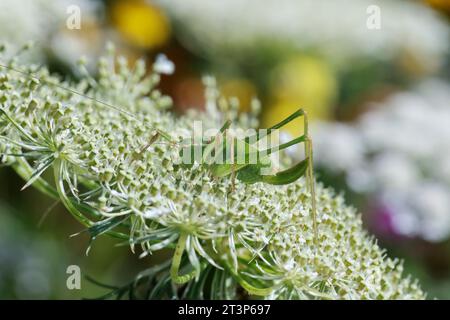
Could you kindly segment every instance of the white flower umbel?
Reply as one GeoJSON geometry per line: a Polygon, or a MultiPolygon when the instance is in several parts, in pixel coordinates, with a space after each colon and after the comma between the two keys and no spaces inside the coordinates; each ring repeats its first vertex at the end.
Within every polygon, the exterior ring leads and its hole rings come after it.
{"type": "Polygon", "coordinates": [[[345,173],[350,188],[358,192],[374,194],[391,209],[395,226],[398,231],[409,236],[419,236],[431,241],[447,240],[450,234],[450,85],[438,80],[429,80],[419,84],[415,90],[396,94],[384,102],[373,106],[374,110],[367,113],[354,125],[334,124],[321,124],[316,128],[315,141],[315,155],[316,165],[334,173],[345,173]]]}
{"type": "Polygon", "coordinates": [[[213,294],[235,299],[238,285],[254,296],[287,299],[321,298],[334,299],[423,299],[424,295],[415,280],[402,276],[402,264],[387,257],[385,253],[363,229],[360,216],[329,189],[317,186],[318,237],[315,239],[311,209],[311,196],[303,178],[283,187],[259,183],[247,184],[237,181],[232,191],[230,177],[216,178],[205,166],[181,167],[174,164],[171,156],[179,138],[176,133],[184,129],[190,132],[194,120],[202,120],[205,127],[220,128],[227,117],[245,128],[254,122],[255,114],[238,116],[237,109],[222,99],[209,78],[207,93],[207,113],[194,113],[177,117],[165,110],[170,100],[155,89],[160,75],[154,73],[147,76],[144,63],[138,63],[132,71],[111,55],[100,60],[98,81],[90,88],[86,78],[74,83],[63,83],[44,68],[32,70],[21,64],[13,67],[34,72],[41,78],[39,84],[14,71],[0,71],[0,101],[1,105],[0,148],[3,162],[10,165],[31,184],[47,194],[60,200],[76,218],[89,227],[93,237],[106,233],[129,242],[133,251],[140,245],[144,256],[164,248],[175,248],[167,278],[161,278],[161,283],[187,284],[188,293],[208,279],[208,274],[218,275],[211,285],[221,287],[213,294]],[[50,83],[62,85],[105,102],[98,103],[67,91],[50,83]],[[46,170],[53,171],[55,187],[39,175],[46,170]],[[155,139],[155,132],[160,132],[160,139],[155,139]],[[226,294],[231,285],[231,295],[226,294]]]}

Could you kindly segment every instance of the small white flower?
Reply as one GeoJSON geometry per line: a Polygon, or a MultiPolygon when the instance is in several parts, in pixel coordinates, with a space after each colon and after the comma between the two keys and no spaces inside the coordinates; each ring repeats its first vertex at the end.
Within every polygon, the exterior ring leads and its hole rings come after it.
{"type": "Polygon", "coordinates": [[[170,75],[174,73],[175,69],[175,65],[172,61],[168,59],[166,55],[162,54],[158,54],[156,58],[156,60],[153,66],[154,71],[157,73],[161,74],[170,75]]]}
{"type": "Polygon", "coordinates": [[[144,213],[144,217],[148,219],[155,219],[167,214],[171,212],[172,211],[168,208],[156,207],[155,208],[151,208],[145,211],[144,213]]]}

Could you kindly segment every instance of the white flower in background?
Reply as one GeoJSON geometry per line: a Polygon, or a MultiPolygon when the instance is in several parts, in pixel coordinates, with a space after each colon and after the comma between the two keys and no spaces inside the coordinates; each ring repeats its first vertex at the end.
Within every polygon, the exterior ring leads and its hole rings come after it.
{"type": "Polygon", "coordinates": [[[314,136],[316,165],[332,173],[344,173],[350,188],[357,192],[369,193],[389,208],[396,231],[408,236],[418,236],[431,241],[439,241],[450,237],[450,85],[438,80],[429,80],[422,83],[413,91],[396,94],[383,103],[375,105],[373,111],[367,112],[355,125],[335,124],[320,124],[316,126],[314,136]]]}
{"type": "Polygon", "coordinates": [[[2,0],[0,3],[0,42],[6,43],[9,50],[9,54],[13,55],[26,43],[33,42],[35,46],[34,50],[27,52],[27,56],[30,61],[35,62],[43,61],[49,51],[63,61],[69,63],[73,63],[78,59],[80,55],[91,52],[93,47],[98,47],[92,43],[88,45],[80,40],[80,34],[86,30],[69,30],[66,26],[66,20],[71,15],[67,12],[67,8],[72,5],[78,6],[81,11],[82,27],[83,29],[83,23],[93,18],[93,13],[98,6],[95,1],[83,0],[23,0],[19,1],[13,0],[2,0]]]}
{"type": "Polygon", "coordinates": [[[432,241],[441,239],[448,236],[450,221],[450,190],[449,186],[438,183],[429,182],[417,188],[411,196],[411,199],[414,199],[413,203],[417,212],[421,212],[419,224],[417,227],[418,231],[427,239],[432,241]]]}
{"type": "MultiPolygon", "coordinates": [[[[24,0],[20,1],[10,0],[2,0],[0,3],[0,41],[7,43],[10,48],[12,47],[11,54],[14,54],[13,51],[18,49],[25,43],[31,40],[39,44],[46,42],[58,23],[63,17],[64,12],[58,13],[56,7],[56,1],[40,0],[24,0]]],[[[36,56],[42,58],[43,52],[36,50],[36,56]]]]}
{"type": "MultiPolygon", "coordinates": [[[[105,47],[107,30],[105,31],[100,28],[97,13],[102,12],[103,8],[100,2],[93,0],[65,0],[59,1],[58,14],[63,14],[64,19],[57,30],[54,30],[54,33],[48,44],[53,54],[61,61],[73,67],[82,55],[89,58],[87,66],[91,71],[94,66],[93,60],[95,60],[105,47]],[[71,29],[67,28],[66,23],[67,19],[72,15],[66,10],[72,6],[77,6],[80,10],[81,15],[80,22],[80,29],[71,29]]],[[[114,34],[110,34],[111,41],[114,37],[114,34]]]]}
{"type": "Polygon", "coordinates": [[[370,16],[367,12],[367,8],[375,3],[371,0],[329,0],[325,1],[307,0],[238,0],[216,1],[192,0],[156,0],[180,26],[179,35],[191,49],[217,54],[234,50],[256,50],[264,42],[288,44],[301,49],[317,49],[331,57],[331,62],[363,55],[375,56],[380,59],[390,58],[405,51],[412,52],[426,65],[439,62],[448,48],[448,27],[432,10],[419,3],[404,1],[375,1],[381,12],[381,30],[369,30],[366,23],[370,16]]]}
{"type": "Polygon", "coordinates": [[[337,124],[333,126],[324,126],[314,134],[314,149],[315,157],[320,158],[324,165],[335,173],[352,169],[352,167],[360,166],[363,160],[363,142],[356,129],[342,124],[337,124]],[[330,135],[334,138],[329,139],[330,135]]]}
{"type": "Polygon", "coordinates": [[[393,153],[396,151],[392,151],[392,153],[382,153],[378,154],[372,159],[371,168],[372,173],[376,179],[375,182],[377,186],[381,186],[383,189],[387,188],[389,189],[402,191],[407,190],[420,179],[418,169],[415,163],[411,162],[407,155],[400,153],[393,153]]]}

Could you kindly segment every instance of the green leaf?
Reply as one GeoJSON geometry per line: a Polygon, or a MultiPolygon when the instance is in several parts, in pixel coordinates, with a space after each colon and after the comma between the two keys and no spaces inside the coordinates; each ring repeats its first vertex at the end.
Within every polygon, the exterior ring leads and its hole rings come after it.
{"type": "Polygon", "coordinates": [[[102,234],[110,231],[121,224],[126,220],[129,218],[129,214],[124,216],[120,216],[106,219],[95,223],[87,229],[91,237],[91,241],[95,240],[96,237],[102,234]]]}
{"type": "Polygon", "coordinates": [[[21,191],[25,189],[34,183],[41,175],[45,170],[51,166],[54,160],[54,156],[48,156],[40,161],[38,166],[36,170],[34,171],[29,179],[26,183],[21,189],[21,191]]]}

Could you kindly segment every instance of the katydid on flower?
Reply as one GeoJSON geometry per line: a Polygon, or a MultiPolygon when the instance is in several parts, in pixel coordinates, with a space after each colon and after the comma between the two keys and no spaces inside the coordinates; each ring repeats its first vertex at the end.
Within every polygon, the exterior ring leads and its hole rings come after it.
{"type": "Polygon", "coordinates": [[[225,122],[216,136],[211,139],[205,141],[199,146],[193,143],[183,148],[180,152],[181,157],[186,151],[188,155],[188,163],[181,165],[184,167],[192,167],[195,161],[195,148],[200,147],[202,156],[200,165],[206,168],[215,177],[220,178],[231,176],[231,191],[234,191],[236,179],[246,184],[253,184],[259,182],[275,185],[285,185],[294,182],[305,175],[307,184],[311,197],[311,203],[314,228],[316,233],[316,210],[315,185],[313,165],[312,141],[308,131],[308,118],[305,109],[299,109],[285,119],[269,128],[250,136],[240,139],[228,134],[231,125],[231,121],[225,122]],[[293,166],[277,173],[266,175],[262,173],[263,169],[271,166],[270,156],[272,153],[280,151],[302,142],[304,143],[305,159],[293,166]],[[302,116],[304,119],[304,133],[300,136],[280,145],[259,151],[255,145],[263,138],[270,138],[274,131],[280,129],[287,124],[302,116]]]}
{"type": "MultiPolygon", "coordinates": [[[[294,182],[303,176],[306,176],[307,186],[310,191],[313,221],[316,240],[317,234],[315,188],[315,183],[313,175],[313,165],[312,142],[308,132],[308,119],[307,114],[303,109],[299,109],[282,121],[260,133],[240,139],[233,137],[229,138],[228,134],[232,121],[226,121],[213,139],[203,140],[200,146],[193,144],[187,147],[190,153],[194,147],[200,147],[202,151],[202,165],[215,177],[220,178],[231,176],[231,192],[235,189],[235,179],[247,184],[252,184],[259,182],[275,185],[284,185],[294,182]],[[305,159],[292,167],[274,174],[268,175],[262,174],[262,170],[270,166],[271,162],[269,157],[272,153],[280,151],[302,142],[305,146],[305,159]],[[272,133],[301,116],[304,116],[304,134],[286,143],[260,151],[254,144],[266,137],[270,137],[272,133]],[[211,157],[216,157],[223,152],[225,156],[225,162],[215,163],[211,157]],[[237,161],[239,155],[244,155],[244,161],[237,161]],[[255,156],[256,161],[249,161],[255,156]]],[[[33,73],[17,69],[10,65],[0,64],[0,67],[16,72],[30,79],[37,85],[42,83],[59,88],[117,111],[133,118],[139,120],[134,114],[124,109],[59,84],[42,79],[33,73]]],[[[155,132],[147,143],[137,151],[138,157],[160,138],[173,145],[179,144],[171,139],[170,135],[162,130],[147,124],[143,124],[155,132]]],[[[11,118],[2,107],[1,111],[7,118],[11,118]]],[[[193,159],[187,166],[193,165],[193,159]]],[[[186,146],[181,151],[186,152],[186,146]]]]}

